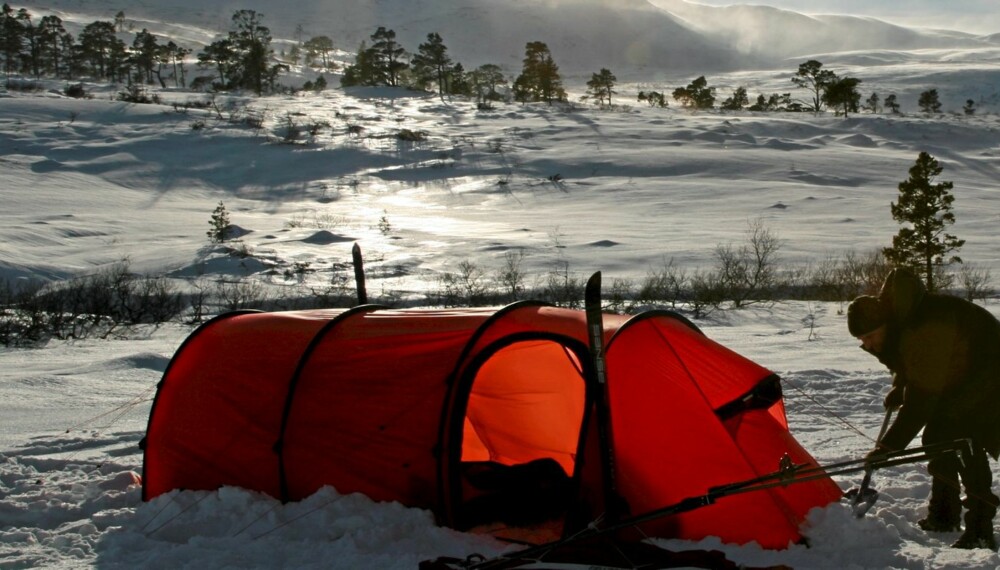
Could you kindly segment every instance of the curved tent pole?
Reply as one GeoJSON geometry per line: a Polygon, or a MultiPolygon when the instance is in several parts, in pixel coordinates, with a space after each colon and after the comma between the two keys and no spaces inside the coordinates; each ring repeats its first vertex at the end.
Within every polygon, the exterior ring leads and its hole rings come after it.
{"type": "MultiPolygon", "coordinates": [[[[740,395],[731,402],[716,409],[716,414],[719,418],[724,420],[744,410],[752,408],[766,408],[773,404],[783,396],[779,375],[772,373],[760,379],[746,394],[740,395]]],[[[703,336],[707,336],[695,323],[680,313],[671,310],[655,309],[639,313],[629,319],[618,328],[607,343],[606,350],[610,350],[619,336],[627,329],[651,318],[664,317],[678,321],[703,336]]]]}
{"type": "MultiPolygon", "coordinates": [[[[595,393],[598,388],[592,384],[592,375],[589,371],[590,366],[586,358],[588,348],[578,340],[555,333],[532,331],[523,331],[505,336],[484,347],[463,369],[461,377],[453,387],[452,392],[456,397],[453,403],[449,405],[450,414],[456,419],[464,419],[467,412],[467,405],[478,370],[497,353],[507,347],[524,341],[546,341],[555,343],[574,354],[582,367],[579,371],[581,379],[584,383],[585,402],[579,437],[577,441],[577,451],[583,447],[595,393]]],[[[438,465],[446,464],[446,476],[439,472],[438,481],[442,487],[440,498],[444,503],[440,511],[447,519],[446,526],[455,526],[456,508],[462,501],[462,487],[458,481],[461,459],[457,451],[461,449],[464,421],[453,421],[447,429],[442,423],[442,428],[447,431],[438,451],[442,456],[438,465]],[[448,450],[447,454],[442,452],[448,450]]],[[[574,484],[579,484],[578,478],[581,473],[578,465],[574,465],[574,484]]]]}
{"type": "MultiPolygon", "coordinates": [[[[138,445],[143,451],[142,481],[146,481],[146,460],[145,455],[147,442],[161,392],[165,381],[178,358],[183,354],[186,347],[197,337],[207,329],[221,321],[237,316],[265,312],[257,309],[244,309],[220,314],[202,324],[185,339],[175,352],[163,373],[157,386],[157,390],[152,403],[144,436],[140,440],[138,445]]],[[[148,501],[145,483],[141,491],[141,501],[148,501]]]]}
{"type": "Polygon", "coordinates": [[[284,503],[289,501],[287,475],[284,462],[284,439],[290,413],[301,373],[313,353],[328,333],[335,327],[349,318],[388,308],[381,305],[368,304],[355,306],[336,316],[323,326],[312,339],[303,352],[289,381],[288,389],[282,413],[281,422],[278,438],[273,448],[278,457],[280,491],[281,495],[280,499],[284,503]]]}
{"type": "Polygon", "coordinates": [[[497,311],[483,322],[471,336],[459,355],[451,372],[445,380],[448,387],[448,393],[441,411],[439,423],[438,445],[435,451],[437,455],[437,488],[438,503],[437,512],[447,519],[452,517],[452,501],[450,485],[447,484],[445,474],[452,472],[453,466],[449,464],[450,459],[444,451],[449,448],[451,442],[449,428],[454,418],[454,409],[457,398],[456,385],[462,370],[466,367],[472,351],[479,341],[493,325],[497,321],[512,312],[525,307],[545,307],[553,305],[542,301],[522,300],[507,305],[497,311]]]}

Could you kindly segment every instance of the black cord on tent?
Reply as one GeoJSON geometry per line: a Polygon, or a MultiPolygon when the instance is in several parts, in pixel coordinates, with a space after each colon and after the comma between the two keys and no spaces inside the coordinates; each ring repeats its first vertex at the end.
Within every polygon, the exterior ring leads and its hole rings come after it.
{"type": "Polygon", "coordinates": [[[152,399],[148,396],[157,389],[155,384],[132,399],[117,407],[77,423],[66,428],[65,433],[69,433],[75,430],[82,428],[91,424],[98,420],[113,414],[118,413],[109,423],[99,429],[106,429],[112,426],[126,414],[141,403],[152,399]]]}
{"type": "MultiPolygon", "coordinates": [[[[103,435],[103,431],[111,427],[137,406],[145,401],[149,400],[150,393],[156,389],[155,385],[121,405],[117,407],[72,425],[66,428],[64,433],[68,434],[91,424],[100,419],[110,416],[114,414],[110,422],[98,428],[97,434],[103,435]]],[[[82,447],[66,455],[65,460],[72,460],[85,450],[82,447]]],[[[42,484],[43,480],[39,479],[37,484],[42,484]]],[[[99,468],[101,463],[96,463],[99,468]]]]}
{"type": "MultiPolygon", "coordinates": [[[[140,530],[147,538],[172,522],[191,509],[199,504],[210,496],[213,492],[205,492],[205,494],[189,505],[183,508],[177,513],[155,528],[147,532],[146,531],[150,524],[159,517],[170,503],[169,502],[164,505],[140,530]]],[[[176,501],[173,496],[170,501],[176,501]]]]}
{"type": "Polygon", "coordinates": [[[829,416],[845,426],[850,430],[867,439],[874,443],[875,439],[870,436],[843,417],[839,415],[825,405],[800,387],[786,378],[782,378],[782,383],[790,386],[797,392],[807,398],[824,412],[826,416],[829,416]]]}
{"type": "MultiPolygon", "coordinates": [[[[311,515],[342,499],[344,496],[340,495],[318,506],[295,517],[285,521],[262,533],[251,537],[251,540],[256,540],[272,533],[296,521],[311,515]]],[[[235,534],[234,537],[240,534],[262,517],[259,517],[235,534]]]]}
{"type": "MultiPolygon", "coordinates": [[[[813,396],[794,383],[782,378],[783,383],[789,385],[799,393],[811,401],[827,415],[835,419],[840,423],[844,424],[849,429],[875,444],[878,441],[865,433],[841,416],[838,415],[813,396]]],[[[939,477],[938,479],[953,488],[961,491],[962,486],[960,480],[953,478],[939,477]]],[[[984,500],[988,500],[988,497],[982,497],[978,495],[973,495],[984,500]]],[[[818,416],[825,419],[822,415],[818,416]]]]}

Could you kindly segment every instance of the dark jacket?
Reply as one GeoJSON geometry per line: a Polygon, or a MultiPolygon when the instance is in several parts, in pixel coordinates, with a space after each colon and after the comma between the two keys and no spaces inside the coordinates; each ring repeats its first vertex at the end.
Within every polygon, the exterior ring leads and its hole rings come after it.
{"type": "Polygon", "coordinates": [[[896,269],[888,276],[880,294],[880,300],[891,309],[885,347],[879,358],[894,374],[894,385],[905,385],[903,404],[896,419],[881,442],[881,447],[894,450],[905,448],[921,429],[931,423],[937,432],[957,437],[970,437],[995,458],[1000,454],[1000,322],[982,307],[954,296],[928,293],[920,279],[906,269],[896,269]]]}

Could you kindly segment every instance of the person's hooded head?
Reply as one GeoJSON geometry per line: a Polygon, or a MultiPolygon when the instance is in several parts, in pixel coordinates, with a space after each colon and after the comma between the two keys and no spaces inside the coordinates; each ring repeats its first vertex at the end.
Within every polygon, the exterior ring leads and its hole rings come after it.
{"type": "Polygon", "coordinates": [[[874,354],[881,353],[885,339],[888,320],[888,312],[885,306],[877,297],[865,295],[855,298],[848,307],[847,314],[847,323],[850,334],[862,341],[862,348],[874,354]]]}

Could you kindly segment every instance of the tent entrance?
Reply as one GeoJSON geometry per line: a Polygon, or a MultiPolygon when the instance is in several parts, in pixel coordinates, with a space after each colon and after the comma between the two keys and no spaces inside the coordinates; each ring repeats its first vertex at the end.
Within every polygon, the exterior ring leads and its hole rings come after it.
{"type": "Polygon", "coordinates": [[[461,517],[466,527],[497,522],[511,526],[522,526],[562,517],[574,496],[573,480],[587,399],[586,385],[579,357],[573,350],[554,340],[531,339],[519,341],[501,347],[490,355],[477,370],[470,389],[464,421],[461,460],[461,470],[463,483],[461,517]]]}

